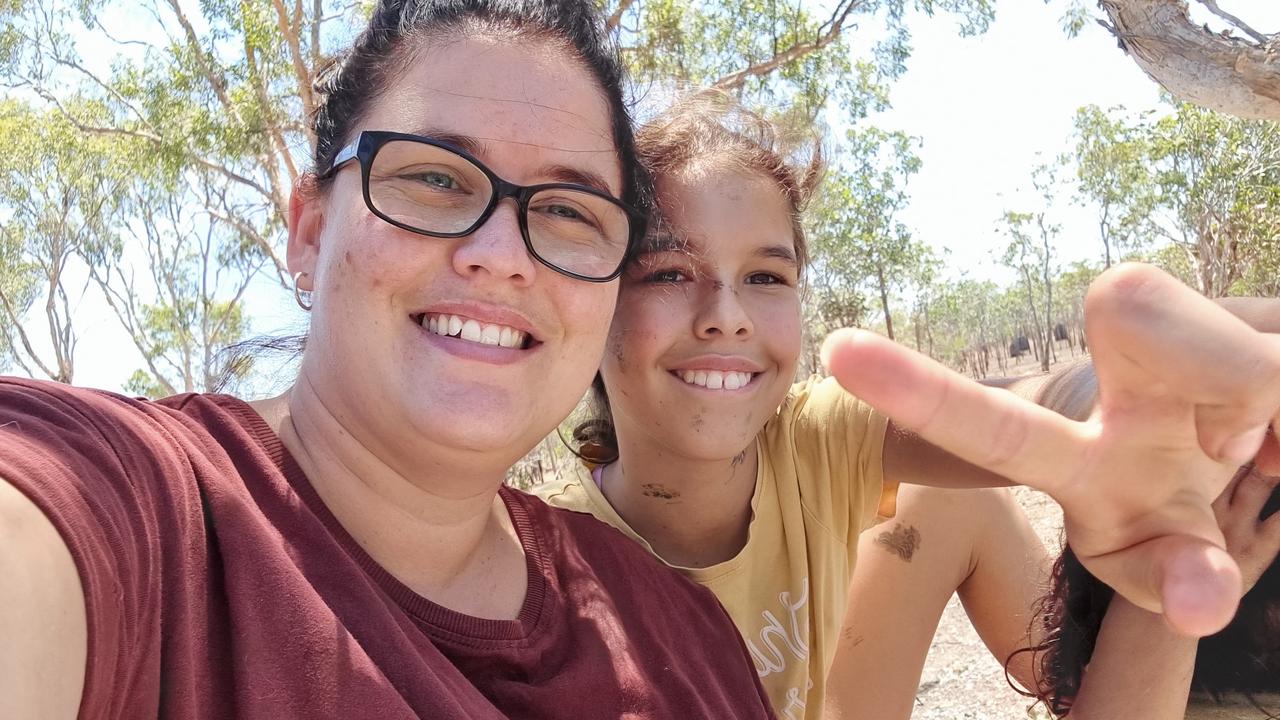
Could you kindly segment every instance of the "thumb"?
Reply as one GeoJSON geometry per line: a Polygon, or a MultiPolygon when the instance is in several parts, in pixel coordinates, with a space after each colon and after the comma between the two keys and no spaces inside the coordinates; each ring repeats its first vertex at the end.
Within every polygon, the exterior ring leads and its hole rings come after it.
{"type": "Polygon", "coordinates": [[[1202,538],[1186,535],[1170,535],[1149,540],[1121,551],[1089,559],[1081,558],[1082,563],[1101,580],[1108,583],[1134,604],[1154,612],[1161,612],[1170,626],[1179,633],[1194,637],[1211,635],[1223,629],[1233,618],[1241,596],[1242,582],[1239,566],[1224,549],[1202,538]]]}

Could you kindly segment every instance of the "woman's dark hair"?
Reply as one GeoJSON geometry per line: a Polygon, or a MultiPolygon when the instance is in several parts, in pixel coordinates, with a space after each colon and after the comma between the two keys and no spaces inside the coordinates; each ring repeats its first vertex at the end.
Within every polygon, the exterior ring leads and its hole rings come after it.
{"type": "MultiPolygon", "coordinates": [[[[471,34],[557,43],[574,55],[597,81],[610,109],[614,144],[622,169],[623,185],[622,200],[645,213],[652,204],[652,183],[636,155],[633,125],[624,96],[624,71],[597,4],[592,0],[378,0],[367,25],[348,48],[317,69],[313,85],[316,102],[310,121],[314,135],[313,180],[319,188],[333,180],[323,174],[373,103],[413,60],[423,40],[451,40],[471,34]]],[[[306,334],[282,337],[264,337],[237,343],[224,350],[220,361],[224,367],[215,387],[231,387],[258,358],[273,354],[296,358],[305,344],[306,334]]]]}
{"type": "Polygon", "coordinates": [[[328,168],[369,107],[414,58],[421,39],[453,39],[471,34],[515,39],[526,38],[559,43],[571,51],[597,81],[610,109],[614,144],[623,170],[623,200],[642,211],[648,209],[652,188],[636,156],[632,122],[623,96],[624,72],[615,47],[608,34],[598,5],[592,0],[382,0],[378,2],[367,25],[350,48],[333,59],[317,72],[314,88],[317,98],[311,124],[315,137],[314,163],[317,173],[328,168]]]}
{"type": "MultiPolygon", "coordinates": [[[[1042,701],[1059,718],[1070,711],[1095,646],[1102,620],[1115,592],[1089,573],[1068,546],[1053,565],[1049,592],[1038,603],[1035,621],[1043,639],[1038,645],[1018,651],[1035,653],[1036,686],[1029,695],[1042,701]]],[[[1280,692],[1280,563],[1273,562],[1242,601],[1235,617],[1223,631],[1199,641],[1191,689],[1218,699],[1229,693],[1239,693],[1251,698],[1256,694],[1280,692]]],[[[1280,509],[1280,490],[1276,490],[1265,505],[1259,517],[1265,519],[1280,509]]],[[[1258,708],[1271,716],[1277,709],[1258,708]]]]}
{"type": "MultiPolygon", "coordinates": [[[[682,97],[636,132],[636,149],[644,169],[652,178],[677,177],[687,172],[727,168],[749,175],[758,175],[773,183],[789,205],[797,264],[802,274],[808,258],[806,237],[801,216],[820,183],[825,166],[820,137],[809,128],[792,132],[741,105],[731,95],[713,90],[703,90],[682,97]]],[[[593,465],[615,461],[619,452],[607,393],[601,374],[597,373],[588,400],[589,419],[574,428],[572,450],[593,465]]],[[[649,227],[661,228],[661,208],[657,208],[649,227]]]]}

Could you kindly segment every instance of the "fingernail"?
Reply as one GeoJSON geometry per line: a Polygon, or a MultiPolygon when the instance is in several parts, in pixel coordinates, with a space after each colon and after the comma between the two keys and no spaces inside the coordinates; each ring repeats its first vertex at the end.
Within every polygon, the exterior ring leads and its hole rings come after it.
{"type": "Polygon", "coordinates": [[[1268,430],[1267,426],[1263,425],[1249,430],[1232,437],[1223,443],[1218,454],[1221,461],[1237,465],[1242,465],[1251,461],[1258,452],[1268,430]]]}
{"type": "Polygon", "coordinates": [[[820,361],[824,369],[830,370],[830,357],[832,344],[837,341],[840,336],[853,332],[852,330],[846,329],[840,329],[832,332],[825,339],[820,350],[820,361]]]}

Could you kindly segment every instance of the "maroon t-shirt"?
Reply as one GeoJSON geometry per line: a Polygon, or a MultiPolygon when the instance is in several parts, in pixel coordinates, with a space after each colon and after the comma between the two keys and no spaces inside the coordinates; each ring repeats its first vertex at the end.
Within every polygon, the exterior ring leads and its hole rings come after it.
{"type": "Polygon", "coordinates": [[[57,527],[75,559],[85,593],[89,635],[82,718],[380,718],[767,718],[773,716],[739,633],[712,594],[656,562],[635,543],[589,516],[556,509],[512,489],[501,492],[527,556],[528,594],[516,621],[495,621],[458,614],[417,595],[374,562],[334,519],[276,436],[247,404],[227,396],[187,395],[151,402],[37,381],[0,379],[0,476],[32,498],[57,527]]]}

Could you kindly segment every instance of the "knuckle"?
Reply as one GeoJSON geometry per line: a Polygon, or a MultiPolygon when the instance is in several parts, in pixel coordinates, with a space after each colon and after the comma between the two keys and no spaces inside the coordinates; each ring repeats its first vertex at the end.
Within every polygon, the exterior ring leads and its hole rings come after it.
{"type": "Polygon", "coordinates": [[[1154,297],[1165,284],[1165,275],[1151,266],[1139,263],[1121,263],[1102,274],[1089,288],[1085,301],[1086,316],[1091,312],[1102,320],[1125,315],[1137,308],[1146,307],[1154,301],[1154,297]]]}

